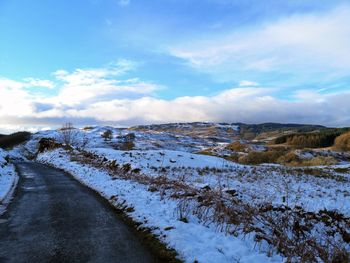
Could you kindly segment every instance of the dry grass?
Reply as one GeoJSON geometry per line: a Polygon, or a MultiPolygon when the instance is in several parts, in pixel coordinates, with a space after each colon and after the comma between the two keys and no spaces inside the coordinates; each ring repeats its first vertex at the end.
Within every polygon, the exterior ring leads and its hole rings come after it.
{"type": "Polygon", "coordinates": [[[292,152],[289,152],[284,155],[280,156],[277,160],[278,163],[286,165],[295,166],[299,165],[301,161],[302,161],[298,155],[291,151],[292,152]]]}
{"type": "Polygon", "coordinates": [[[258,165],[264,163],[271,163],[280,164],[288,166],[323,166],[334,165],[339,162],[333,157],[329,156],[320,156],[314,157],[309,159],[301,158],[296,154],[292,151],[287,151],[284,149],[279,149],[277,148],[273,150],[269,149],[268,151],[260,152],[251,152],[246,155],[242,156],[238,158],[238,162],[242,164],[251,165],[258,165]]]}
{"type": "Polygon", "coordinates": [[[213,152],[209,150],[211,149],[207,149],[203,150],[195,153],[198,154],[211,156],[215,156],[217,155],[213,152]]]}
{"type": "Polygon", "coordinates": [[[224,159],[229,161],[236,162],[240,162],[238,161],[239,159],[239,155],[237,154],[231,154],[233,155],[225,156],[224,155],[224,159]]]}
{"type": "Polygon", "coordinates": [[[285,155],[281,156],[276,162],[287,166],[325,166],[334,165],[338,163],[338,162],[334,157],[328,156],[319,156],[308,159],[305,159],[301,158],[293,152],[290,152],[285,155]]]}
{"type": "Polygon", "coordinates": [[[125,151],[129,151],[133,150],[135,146],[134,142],[128,141],[126,142],[124,142],[120,144],[119,149],[125,151]]]}
{"type": "Polygon", "coordinates": [[[328,156],[327,157],[321,156],[316,156],[318,157],[313,157],[315,158],[301,160],[300,164],[298,165],[303,166],[323,166],[334,165],[338,163],[338,162],[334,157],[328,156]]]}
{"type": "Polygon", "coordinates": [[[345,168],[337,167],[339,168],[335,168],[334,171],[338,173],[350,173],[350,168],[345,168]]]}
{"type": "Polygon", "coordinates": [[[285,151],[275,150],[267,150],[269,151],[259,152],[251,152],[246,155],[240,157],[238,160],[239,163],[249,165],[256,165],[264,163],[276,163],[279,158],[285,154],[285,151]]]}
{"type": "Polygon", "coordinates": [[[83,131],[84,129],[85,131],[94,129],[94,127],[92,126],[87,126],[83,127],[83,131]]]}
{"type": "Polygon", "coordinates": [[[229,144],[225,147],[228,151],[229,150],[237,152],[244,152],[247,148],[247,146],[238,141],[234,141],[236,142],[233,142],[229,144]]]}
{"type": "Polygon", "coordinates": [[[350,151],[350,131],[339,136],[335,139],[334,148],[338,150],[345,151],[350,151]]]}

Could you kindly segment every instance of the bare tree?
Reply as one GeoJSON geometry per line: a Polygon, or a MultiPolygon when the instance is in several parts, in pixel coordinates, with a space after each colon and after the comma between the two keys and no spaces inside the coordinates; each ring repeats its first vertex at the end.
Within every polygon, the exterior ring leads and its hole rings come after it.
{"type": "Polygon", "coordinates": [[[72,145],[75,143],[77,135],[77,133],[72,123],[65,123],[60,130],[61,135],[61,139],[64,144],[68,145],[72,145]]]}
{"type": "Polygon", "coordinates": [[[112,139],[113,135],[113,134],[112,130],[109,129],[107,130],[101,135],[104,139],[106,141],[110,141],[112,139]]]}

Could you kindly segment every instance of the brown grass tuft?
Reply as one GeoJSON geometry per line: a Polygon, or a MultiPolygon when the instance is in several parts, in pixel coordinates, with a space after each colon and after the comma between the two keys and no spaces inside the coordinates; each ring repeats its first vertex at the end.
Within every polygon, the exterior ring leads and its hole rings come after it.
{"type": "Polygon", "coordinates": [[[264,163],[276,163],[279,158],[285,154],[285,151],[275,150],[267,150],[269,151],[259,152],[251,152],[246,155],[242,156],[238,159],[238,162],[242,164],[247,164],[256,165],[264,163]]]}
{"type": "Polygon", "coordinates": [[[233,142],[227,145],[225,148],[228,150],[239,152],[244,152],[247,148],[247,146],[243,144],[239,141],[234,141],[236,142],[233,142]]]}

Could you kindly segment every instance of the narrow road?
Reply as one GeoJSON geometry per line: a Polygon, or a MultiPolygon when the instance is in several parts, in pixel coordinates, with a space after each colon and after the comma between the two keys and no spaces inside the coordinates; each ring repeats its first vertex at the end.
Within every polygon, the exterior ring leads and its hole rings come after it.
{"type": "Polygon", "coordinates": [[[17,165],[21,178],[16,196],[6,213],[0,217],[0,262],[114,262],[155,262],[152,256],[139,242],[132,232],[116,215],[112,208],[103,200],[90,190],[83,186],[63,172],[37,163],[24,162],[17,165]]]}

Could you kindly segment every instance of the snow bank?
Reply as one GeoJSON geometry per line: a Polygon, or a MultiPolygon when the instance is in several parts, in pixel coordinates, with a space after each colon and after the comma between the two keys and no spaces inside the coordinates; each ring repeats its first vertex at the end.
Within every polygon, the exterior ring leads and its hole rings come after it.
{"type": "Polygon", "coordinates": [[[8,152],[7,152],[0,148],[0,214],[4,211],[5,207],[8,203],[14,190],[16,186],[18,181],[18,177],[14,166],[6,160],[6,156],[8,156],[8,152]]]}

